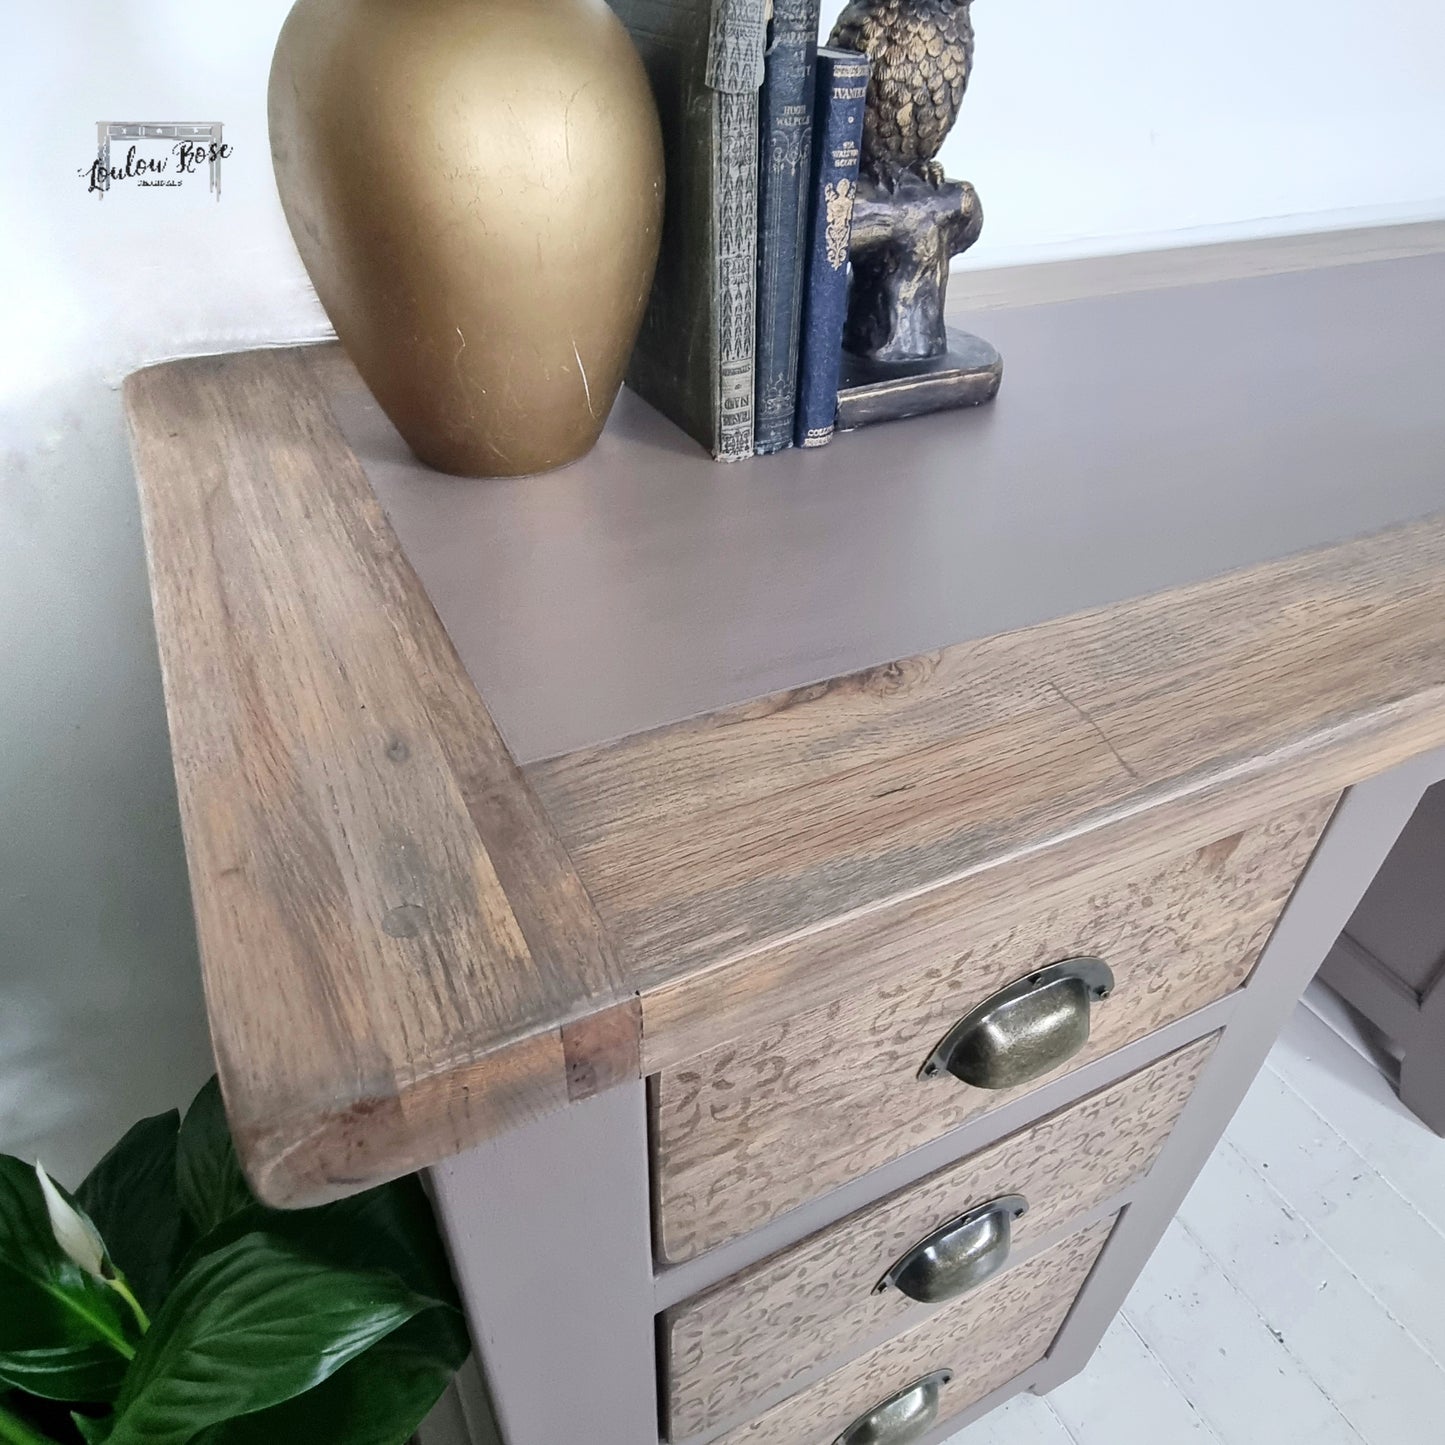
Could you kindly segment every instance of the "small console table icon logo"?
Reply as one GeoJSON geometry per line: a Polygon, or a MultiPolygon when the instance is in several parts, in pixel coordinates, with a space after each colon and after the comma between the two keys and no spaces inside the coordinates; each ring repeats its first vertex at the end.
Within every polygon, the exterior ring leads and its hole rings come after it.
{"type": "Polygon", "coordinates": [[[89,181],[88,189],[104,197],[115,182],[132,180],[141,187],[179,187],[187,176],[198,174],[203,166],[208,168],[210,191],[219,199],[221,191],[221,162],[234,151],[223,139],[223,122],[97,122],[97,159],[78,174],[89,181]],[[146,143],[170,142],[163,154],[152,145],[141,148],[146,143]],[[117,159],[114,148],[128,143],[123,155],[117,159]]]}

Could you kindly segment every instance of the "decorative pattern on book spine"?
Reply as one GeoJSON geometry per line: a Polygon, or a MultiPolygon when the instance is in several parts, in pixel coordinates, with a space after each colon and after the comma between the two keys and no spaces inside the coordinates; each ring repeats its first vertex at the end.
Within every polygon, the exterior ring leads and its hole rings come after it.
{"type": "Polygon", "coordinates": [[[756,91],[744,93],[721,93],[717,96],[718,152],[719,161],[716,205],[716,262],[718,301],[719,408],[717,456],[728,461],[754,454],[754,355],[756,331],[757,179],[758,97],[756,91]]]}
{"type": "Polygon", "coordinates": [[[818,52],[814,134],[812,196],[805,283],[795,431],[796,445],[815,448],[831,440],[835,427],[847,291],[847,274],[852,215],[857,186],[864,107],[870,66],[866,57],[845,51],[822,49],[818,52]]]}

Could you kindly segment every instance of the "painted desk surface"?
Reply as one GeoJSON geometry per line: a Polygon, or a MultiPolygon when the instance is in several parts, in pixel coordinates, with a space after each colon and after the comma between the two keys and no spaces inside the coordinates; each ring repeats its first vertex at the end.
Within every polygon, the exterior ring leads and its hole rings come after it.
{"type": "Polygon", "coordinates": [[[969,319],[1004,351],[1007,381],[996,405],[845,434],[835,445],[720,468],[649,406],[625,390],[599,447],[579,464],[542,478],[466,483],[422,470],[348,367],[335,372],[335,414],[517,759],[525,764],[766,694],[1181,585],[1415,519],[1444,506],[1445,255],[1438,255],[991,311],[969,319]]]}
{"type": "Polygon", "coordinates": [[[276,1203],[306,1204],[433,1161],[529,1117],[687,1053],[718,998],[795,986],[774,963],[788,940],[1070,838],[1104,837],[1118,819],[1179,804],[1200,818],[1225,786],[1256,773],[1281,808],[1445,741],[1445,254],[1361,260],[1344,241],[1307,269],[986,311],[975,323],[1006,355],[1005,389],[995,407],[874,428],[820,449],[720,468],[626,393],[594,455],[554,476],[497,483],[442,478],[412,462],[335,347],[245,354],[154,367],[126,384],[214,1041],[231,1117],[254,1182],[276,1203]]]}

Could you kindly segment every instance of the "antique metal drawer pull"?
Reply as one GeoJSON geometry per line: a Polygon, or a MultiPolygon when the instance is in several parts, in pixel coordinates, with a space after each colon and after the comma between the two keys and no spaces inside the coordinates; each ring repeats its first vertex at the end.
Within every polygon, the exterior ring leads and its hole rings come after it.
{"type": "Polygon", "coordinates": [[[1101,959],[1081,957],[1049,965],[997,992],[954,1025],[920,1070],[920,1078],[933,1078],[945,1070],[965,1083],[988,1089],[1002,1089],[1025,1083],[1057,1067],[1081,1049],[1089,1039],[1091,1003],[1107,997],[1114,987],[1113,973],[1101,959]]]}
{"type": "Polygon", "coordinates": [[[878,1293],[892,1286],[919,1303],[936,1303],[958,1297],[997,1273],[1007,1261],[1011,1245],[1012,1222],[1029,1209],[1025,1197],[1013,1193],[979,1205],[938,1228],[914,1246],[896,1262],[874,1289],[878,1293]]]}
{"type": "Polygon", "coordinates": [[[837,1437],[832,1445],[907,1445],[928,1432],[937,1420],[940,1390],[953,1379],[951,1371],[941,1370],[914,1381],[858,1418],[837,1437]]]}

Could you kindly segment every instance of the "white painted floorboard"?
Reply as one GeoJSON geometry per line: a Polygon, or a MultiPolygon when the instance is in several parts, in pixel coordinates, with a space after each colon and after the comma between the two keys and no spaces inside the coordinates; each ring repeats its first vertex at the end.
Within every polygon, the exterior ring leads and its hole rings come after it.
{"type": "Polygon", "coordinates": [[[1376,1037],[1320,986],[1313,984],[1088,1369],[1047,1398],[1023,1396],[957,1436],[949,1445],[1435,1445],[1445,1438],[1445,1145],[1399,1104],[1388,1076],[1393,1064],[1376,1037]]]}

